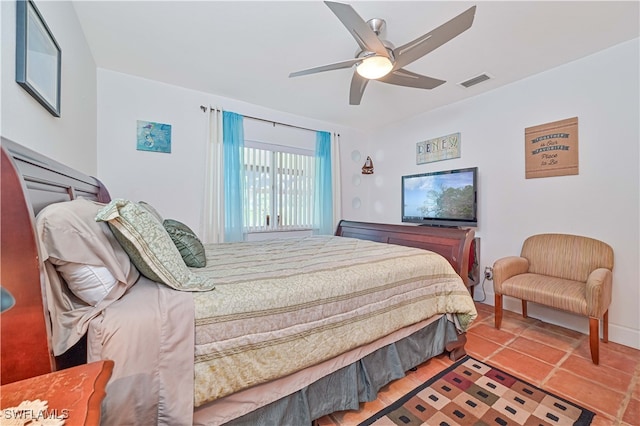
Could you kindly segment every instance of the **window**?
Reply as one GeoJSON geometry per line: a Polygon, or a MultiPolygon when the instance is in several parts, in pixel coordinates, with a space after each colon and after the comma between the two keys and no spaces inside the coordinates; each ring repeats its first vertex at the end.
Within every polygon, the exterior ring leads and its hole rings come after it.
{"type": "Polygon", "coordinates": [[[244,155],[245,182],[244,215],[245,232],[285,231],[292,230],[312,229],[313,219],[314,175],[315,156],[313,152],[301,149],[262,144],[245,140],[244,155]]]}

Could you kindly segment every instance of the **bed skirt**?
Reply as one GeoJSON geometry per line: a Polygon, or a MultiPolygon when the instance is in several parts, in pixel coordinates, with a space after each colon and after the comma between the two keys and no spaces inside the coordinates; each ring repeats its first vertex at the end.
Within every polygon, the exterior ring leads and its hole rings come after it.
{"type": "MultiPolygon", "coordinates": [[[[400,340],[382,347],[360,359],[312,383],[296,392],[224,424],[228,426],[252,425],[289,425],[293,426],[311,425],[313,420],[337,411],[358,409],[360,403],[375,400],[379,389],[394,380],[404,377],[406,371],[443,352],[448,343],[457,341],[458,335],[455,325],[445,315],[436,321],[400,340]]],[[[207,419],[204,411],[197,410],[194,414],[194,425],[216,425],[220,423],[214,419],[207,419]]]]}

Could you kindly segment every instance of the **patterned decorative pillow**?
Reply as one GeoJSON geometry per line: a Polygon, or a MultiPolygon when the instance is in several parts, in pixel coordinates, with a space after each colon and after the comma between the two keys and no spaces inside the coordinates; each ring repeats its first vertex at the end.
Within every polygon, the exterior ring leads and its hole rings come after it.
{"type": "Polygon", "coordinates": [[[150,213],[161,223],[162,223],[164,219],[156,209],[150,204],[144,201],[139,201],[138,204],[143,207],[150,213]]]}
{"type": "Polygon", "coordinates": [[[96,214],[96,221],[103,221],[107,222],[113,233],[140,272],[151,280],[165,284],[177,290],[190,291],[204,291],[214,289],[213,283],[192,273],[187,267],[171,238],[160,222],[145,208],[134,202],[122,199],[114,199],[96,214]]]}
{"type": "Polygon", "coordinates": [[[186,265],[190,267],[201,268],[206,266],[206,258],[204,246],[200,240],[190,228],[185,224],[173,219],[165,219],[162,223],[182,257],[186,265]]]}

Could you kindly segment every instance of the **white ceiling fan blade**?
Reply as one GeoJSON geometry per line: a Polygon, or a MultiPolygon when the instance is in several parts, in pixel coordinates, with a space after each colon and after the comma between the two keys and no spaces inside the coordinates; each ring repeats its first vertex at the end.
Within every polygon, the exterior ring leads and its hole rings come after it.
{"type": "Polygon", "coordinates": [[[335,63],[326,65],[290,73],[289,78],[294,77],[311,74],[327,71],[348,68],[362,61],[362,58],[357,58],[335,63]]]}
{"type": "Polygon", "coordinates": [[[379,55],[389,58],[390,56],[387,50],[376,34],[358,14],[351,6],[347,4],[325,1],[325,4],[330,8],[351,34],[363,51],[367,51],[374,52],[379,55]]]}
{"type": "Polygon", "coordinates": [[[445,83],[446,81],[422,75],[411,72],[404,69],[398,69],[377,80],[385,83],[409,87],[425,89],[432,89],[445,83]]]}
{"type": "Polygon", "coordinates": [[[354,72],[353,75],[350,88],[349,103],[351,105],[359,105],[361,101],[364,91],[369,81],[369,80],[361,76],[356,72],[354,72]]]}
{"type": "Polygon", "coordinates": [[[476,6],[474,6],[430,32],[406,44],[394,49],[394,55],[396,60],[394,68],[401,68],[411,63],[444,44],[457,36],[471,27],[475,16],[476,6]]]}

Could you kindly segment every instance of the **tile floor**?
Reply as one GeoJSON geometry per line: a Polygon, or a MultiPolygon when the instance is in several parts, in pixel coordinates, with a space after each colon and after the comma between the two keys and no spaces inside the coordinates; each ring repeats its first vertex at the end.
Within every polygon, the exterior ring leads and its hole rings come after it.
{"type": "MultiPolygon", "coordinates": [[[[615,425],[640,426],[640,351],[611,342],[600,344],[600,365],[596,366],[591,363],[588,336],[577,332],[529,318],[525,319],[518,314],[505,311],[501,331],[494,328],[493,306],[476,303],[479,316],[468,332],[466,348],[469,355],[485,361],[539,387],[560,395],[595,412],[593,426],[615,425]]],[[[319,419],[318,426],[355,425],[416,387],[452,363],[446,356],[439,356],[419,366],[417,371],[409,372],[407,376],[391,383],[381,389],[377,400],[362,404],[359,410],[338,412],[319,419]]]]}

